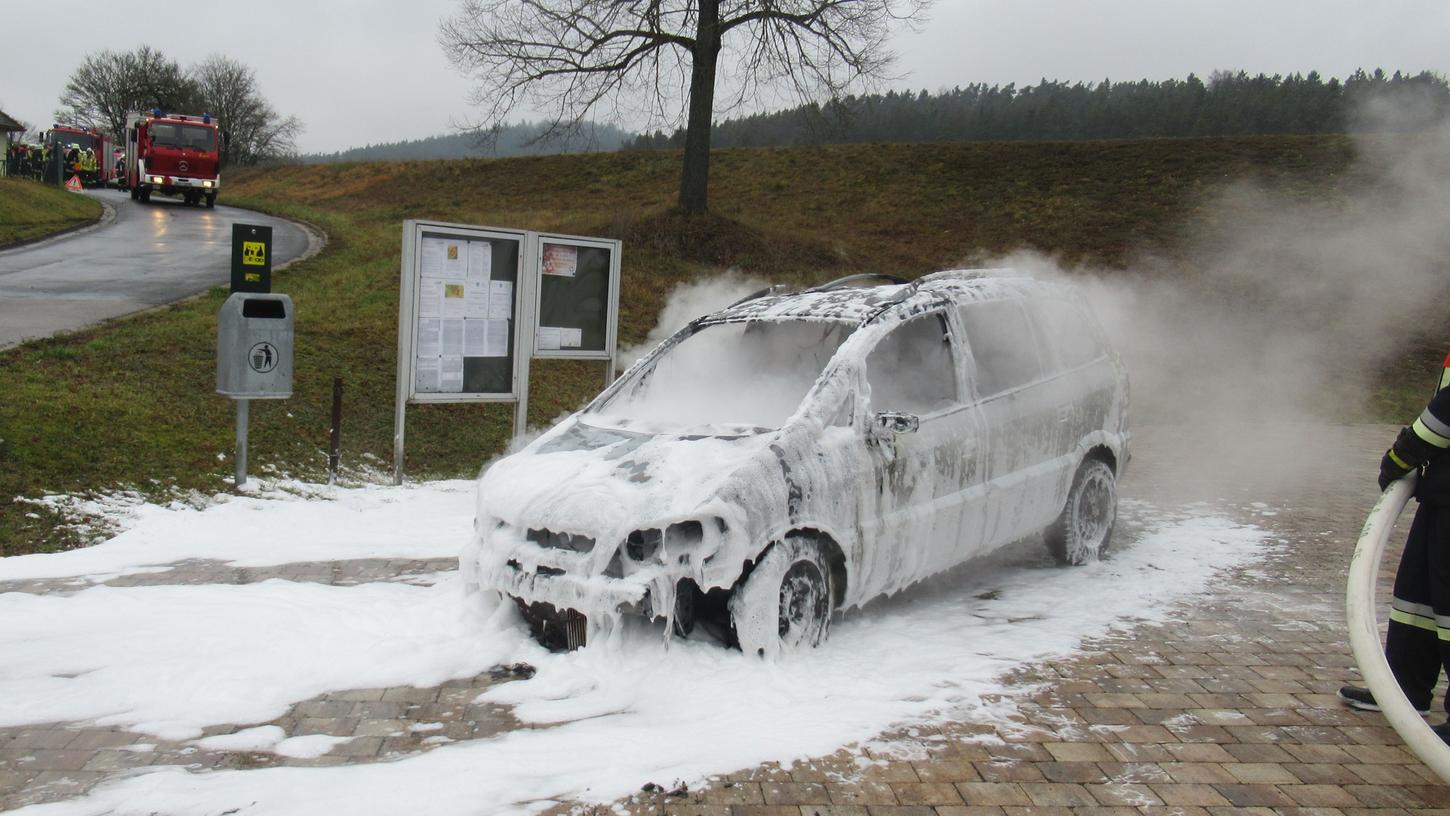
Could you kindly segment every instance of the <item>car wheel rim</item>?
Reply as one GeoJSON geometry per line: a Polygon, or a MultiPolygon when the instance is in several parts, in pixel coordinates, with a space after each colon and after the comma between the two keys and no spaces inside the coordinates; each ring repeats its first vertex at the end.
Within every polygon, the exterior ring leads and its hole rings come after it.
{"type": "Polygon", "coordinates": [[[825,619],[827,602],[824,579],[817,567],[807,562],[794,563],[782,579],[779,601],[778,633],[782,641],[788,645],[817,642],[816,635],[825,619]]]}
{"type": "Polygon", "coordinates": [[[1074,563],[1080,563],[1098,554],[1112,524],[1114,516],[1113,488],[1110,477],[1100,469],[1093,469],[1084,480],[1079,491],[1073,514],[1074,563]]]}

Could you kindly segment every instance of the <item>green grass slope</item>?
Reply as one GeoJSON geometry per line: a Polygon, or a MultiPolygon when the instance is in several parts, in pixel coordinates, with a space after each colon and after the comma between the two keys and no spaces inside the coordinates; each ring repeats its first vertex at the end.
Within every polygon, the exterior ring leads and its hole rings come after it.
{"type": "MultiPolygon", "coordinates": [[[[1237,179],[1254,178],[1285,196],[1330,199],[1343,195],[1353,148],[1341,137],[1254,137],[1250,138],[1025,144],[881,145],[726,150],[712,157],[711,216],[688,219],[673,213],[679,154],[627,153],[412,163],[331,164],[233,173],[227,203],[311,221],[331,237],[325,252],[276,276],[273,289],[292,295],[298,320],[295,390],[291,400],[252,403],[251,470],[316,478],[325,469],[332,377],[345,379],[344,462],[352,466],[391,466],[398,284],[402,220],[418,218],[613,237],[624,240],[620,341],[626,346],[644,339],[673,284],[730,267],[778,281],[807,283],[861,271],[885,271],[909,276],[1028,246],[1072,261],[1119,268],[1140,251],[1168,250],[1200,224],[1216,192],[1237,179]]],[[[227,490],[232,470],[232,409],[214,390],[215,316],[227,293],[217,288],[209,296],[55,340],[31,342],[0,357],[0,555],[56,549],[85,543],[53,510],[26,500],[46,494],[127,487],[150,493],[227,490]]],[[[409,476],[472,476],[509,439],[512,409],[505,406],[412,406],[408,416],[409,476]]],[[[600,364],[539,361],[532,366],[531,423],[547,422],[599,390],[600,364]]],[[[1406,364],[1424,369],[1428,346],[1406,364]]],[[[1401,397],[1387,393],[1384,404],[1398,408],[1401,397]]]]}
{"type": "Polygon", "coordinates": [[[32,180],[6,177],[0,179],[0,248],[20,242],[33,240],[92,222],[100,217],[103,208],[97,200],[69,192],[54,185],[46,185],[32,180]]]}

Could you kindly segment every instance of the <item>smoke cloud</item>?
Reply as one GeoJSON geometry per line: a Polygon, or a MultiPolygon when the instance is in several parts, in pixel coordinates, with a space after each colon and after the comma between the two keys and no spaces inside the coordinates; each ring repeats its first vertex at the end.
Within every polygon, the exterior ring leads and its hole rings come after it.
{"type": "Polygon", "coordinates": [[[679,285],[671,292],[655,326],[643,342],[620,351],[619,356],[622,368],[627,369],[652,349],[697,318],[726,307],[750,294],[770,285],[761,279],[745,275],[733,268],[720,275],[679,285]]]}
{"type": "MultiPolygon", "coordinates": [[[[1292,196],[1251,180],[1236,183],[1209,204],[1183,244],[1165,255],[1140,257],[1121,269],[1066,267],[1039,253],[1018,253],[989,263],[1069,281],[1083,290],[1128,367],[1132,383],[1132,422],[1137,427],[1172,425],[1180,476],[1213,477],[1215,469],[1241,469],[1272,480],[1290,479],[1316,465],[1314,433],[1360,411],[1378,370],[1410,345],[1450,322],[1450,269],[1450,121],[1431,119],[1422,108],[1403,98],[1370,102],[1358,115],[1380,133],[1357,138],[1352,166],[1329,195],[1292,196]]],[[[766,284],[733,274],[677,288],[647,342],[624,353],[630,363],[693,318],[722,307],[766,284]]]]}

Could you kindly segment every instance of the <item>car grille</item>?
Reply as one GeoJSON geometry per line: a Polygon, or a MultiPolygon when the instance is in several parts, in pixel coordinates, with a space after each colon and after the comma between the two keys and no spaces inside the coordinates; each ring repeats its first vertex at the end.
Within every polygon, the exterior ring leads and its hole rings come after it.
{"type": "Polygon", "coordinates": [[[587,536],[556,532],[542,529],[529,529],[526,534],[527,540],[543,548],[566,550],[581,553],[590,553],[595,545],[595,540],[587,536]]]}

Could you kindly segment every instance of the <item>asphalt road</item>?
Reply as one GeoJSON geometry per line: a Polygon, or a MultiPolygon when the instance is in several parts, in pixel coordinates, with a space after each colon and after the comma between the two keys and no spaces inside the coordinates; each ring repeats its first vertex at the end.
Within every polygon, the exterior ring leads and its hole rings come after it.
{"type": "Polygon", "coordinates": [[[105,320],[175,301],[230,281],[231,224],[239,222],[273,227],[272,262],[273,268],[303,254],[309,245],[306,232],[290,222],[249,211],[219,205],[213,209],[191,206],[165,196],[154,196],[149,204],[134,203],[125,192],[106,190],[86,193],[111,205],[115,212],[114,221],[89,231],[0,252],[0,349],[26,340],[76,330],[105,320]]]}

